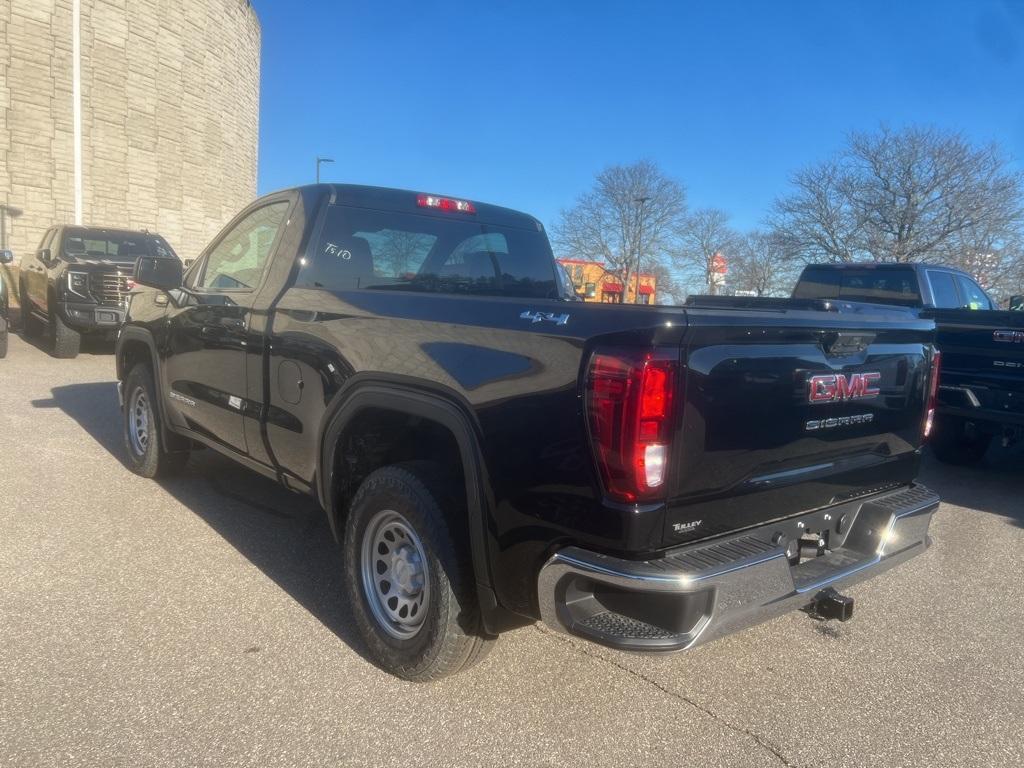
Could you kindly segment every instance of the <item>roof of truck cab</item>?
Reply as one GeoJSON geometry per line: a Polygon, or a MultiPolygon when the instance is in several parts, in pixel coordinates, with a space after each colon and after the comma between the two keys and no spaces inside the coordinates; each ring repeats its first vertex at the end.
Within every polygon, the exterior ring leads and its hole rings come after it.
{"type": "Polygon", "coordinates": [[[535,231],[543,231],[543,226],[539,220],[527,213],[478,201],[465,195],[442,193],[426,189],[410,190],[351,184],[322,183],[318,185],[307,185],[296,189],[305,192],[331,194],[331,203],[381,210],[411,213],[447,219],[478,221],[496,225],[531,229],[535,231]],[[476,210],[474,214],[436,211],[417,205],[417,197],[421,194],[471,201],[476,210]]]}
{"type": "Polygon", "coordinates": [[[940,269],[961,274],[968,275],[962,270],[948,265],[923,262],[906,263],[884,262],[847,262],[843,263],[823,263],[806,265],[805,269],[823,269],[840,271],[851,270],[862,270],[866,269],[873,270],[891,271],[908,269],[916,271],[927,269],[940,269]]]}
{"type": "Polygon", "coordinates": [[[146,230],[138,230],[115,227],[108,227],[66,224],[61,226],[60,229],[65,232],[80,233],[94,233],[135,235],[149,237],[155,237],[160,236],[159,233],[146,230]]]}

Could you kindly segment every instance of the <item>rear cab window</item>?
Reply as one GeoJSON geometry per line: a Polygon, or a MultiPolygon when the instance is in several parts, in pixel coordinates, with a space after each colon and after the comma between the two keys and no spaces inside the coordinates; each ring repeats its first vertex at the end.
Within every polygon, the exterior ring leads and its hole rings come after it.
{"type": "Polygon", "coordinates": [[[809,267],[804,270],[794,292],[794,298],[809,299],[841,299],[857,302],[896,304],[906,306],[921,306],[921,298],[913,268],[905,269],[850,268],[836,269],[809,267]]]}
{"type": "Polygon", "coordinates": [[[811,266],[805,268],[800,277],[794,291],[793,298],[802,299],[835,299],[839,298],[840,278],[839,270],[811,266]]]}
{"type": "Polygon", "coordinates": [[[332,204],[328,209],[320,235],[302,260],[296,286],[332,290],[380,290],[537,298],[559,298],[551,248],[541,230],[493,225],[473,219],[450,218],[332,204]]]}

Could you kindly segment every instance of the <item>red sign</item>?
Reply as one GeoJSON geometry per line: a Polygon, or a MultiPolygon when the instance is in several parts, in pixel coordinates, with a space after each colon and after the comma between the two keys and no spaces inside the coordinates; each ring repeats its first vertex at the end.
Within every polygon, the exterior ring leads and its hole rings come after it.
{"type": "Polygon", "coordinates": [[[712,272],[716,274],[721,274],[723,275],[727,273],[727,261],[721,253],[715,253],[712,259],[712,272]]]}

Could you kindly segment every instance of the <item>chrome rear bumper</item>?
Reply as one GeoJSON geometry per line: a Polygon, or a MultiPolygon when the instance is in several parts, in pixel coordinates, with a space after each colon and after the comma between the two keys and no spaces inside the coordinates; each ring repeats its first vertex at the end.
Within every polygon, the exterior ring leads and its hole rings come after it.
{"type": "Polygon", "coordinates": [[[550,627],[620,649],[643,651],[682,650],[810,604],[824,587],[843,587],[873,576],[924,551],[929,546],[928,527],[940,498],[922,485],[916,485],[767,525],[735,536],[672,550],[660,558],[640,562],[611,557],[573,547],[560,550],[543,565],[538,578],[538,598],[542,620],[550,627]],[[830,547],[825,555],[792,566],[786,554],[787,543],[804,531],[828,532],[830,547]]]}

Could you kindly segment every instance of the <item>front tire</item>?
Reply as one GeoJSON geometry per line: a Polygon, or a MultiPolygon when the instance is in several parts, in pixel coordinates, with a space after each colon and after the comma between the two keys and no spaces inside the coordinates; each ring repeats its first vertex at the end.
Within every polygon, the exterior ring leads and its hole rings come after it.
{"type": "Polygon", "coordinates": [[[162,436],[163,426],[160,421],[155,407],[156,395],[151,369],[146,364],[137,364],[129,373],[124,383],[123,435],[128,458],[127,465],[134,473],[147,478],[170,475],[180,471],[188,461],[188,451],[168,452],[163,449],[162,436]]]}
{"type": "Polygon", "coordinates": [[[344,544],[346,587],[358,629],[375,663],[388,672],[411,681],[426,682],[459,672],[481,660],[494,642],[485,633],[481,621],[467,538],[458,528],[466,518],[464,507],[438,478],[443,476],[440,466],[429,462],[411,462],[378,469],[363,481],[351,505],[346,524],[344,544]]]}
{"type": "Polygon", "coordinates": [[[934,454],[939,461],[950,465],[969,466],[975,465],[981,461],[990,447],[992,435],[969,430],[966,423],[962,419],[952,418],[944,418],[937,420],[931,446],[934,454]]]}
{"type": "Polygon", "coordinates": [[[52,316],[52,322],[54,338],[53,356],[60,359],[73,359],[79,354],[82,335],[65,324],[59,314],[55,312],[52,316]]]}
{"type": "Polygon", "coordinates": [[[9,330],[6,318],[0,317],[0,359],[5,358],[8,350],[8,336],[9,330]]]}

